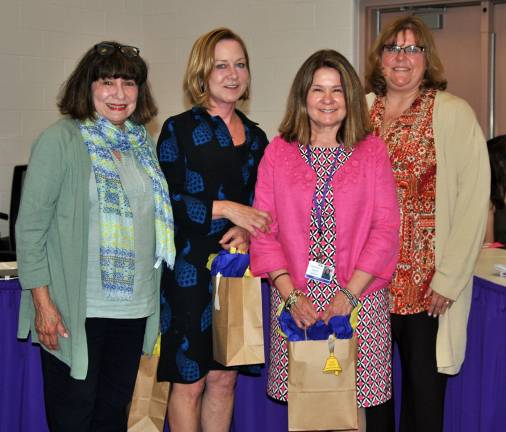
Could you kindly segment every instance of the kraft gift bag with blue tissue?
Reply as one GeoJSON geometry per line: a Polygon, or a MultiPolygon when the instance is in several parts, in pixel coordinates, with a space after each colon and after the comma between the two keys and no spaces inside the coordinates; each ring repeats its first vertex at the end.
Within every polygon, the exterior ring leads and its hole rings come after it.
{"type": "Polygon", "coordinates": [[[216,255],[211,255],[207,266],[211,272],[213,285],[212,310],[213,354],[216,361],[226,366],[253,365],[264,363],[264,349],[262,311],[261,280],[252,276],[249,270],[249,254],[222,251],[216,255]]]}

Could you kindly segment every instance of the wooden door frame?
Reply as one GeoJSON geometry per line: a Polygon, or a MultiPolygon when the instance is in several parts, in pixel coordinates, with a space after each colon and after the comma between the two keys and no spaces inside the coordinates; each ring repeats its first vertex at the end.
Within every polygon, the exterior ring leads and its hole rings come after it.
{"type": "Polygon", "coordinates": [[[360,75],[363,77],[365,73],[366,57],[368,51],[374,41],[376,34],[376,20],[375,16],[378,9],[383,9],[398,8],[404,6],[414,7],[419,6],[434,7],[442,5],[446,5],[451,7],[468,6],[481,6],[482,12],[480,27],[481,39],[481,53],[482,77],[488,77],[482,81],[482,104],[481,109],[480,122],[484,127],[484,132],[487,137],[491,135],[489,132],[490,118],[491,113],[490,102],[491,98],[490,91],[490,86],[491,64],[489,54],[491,46],[491,35],[493,32],[493,9],[494,3],[502,3],[505,1],[499,0],[383,0],[360,0],[359,7],[359,54],[358,58],[359,70],[360,75]]]}

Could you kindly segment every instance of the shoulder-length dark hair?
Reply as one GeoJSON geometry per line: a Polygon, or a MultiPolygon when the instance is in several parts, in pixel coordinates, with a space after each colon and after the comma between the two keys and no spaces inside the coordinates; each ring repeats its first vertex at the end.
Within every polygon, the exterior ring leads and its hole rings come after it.
{"type": "Polygon", "coordinates": [[[506,189],[506,135],[501,135],[487,141],[491,172],[491,202],[496,209],[502,209],[505,207],[506,189]]]}
{"type": "Polygon", "coordinates": [[[376,95],[381,96],[386,95],[386,83],[382,71],[382,60],[383,46],[395,43],[396,38],[399,33],[403,33],[409,30],[413,32],[417,45],[423,47],[426,64],[426,68],[421,87],[427,89],[445,90],[447,86],[447,81],[444,75],[444,68],[437,52],[434,40],[431,31],[419,17],[413,16],[408,16],[397,19],[386,27],[379,35],[376,39],[370,52],[368,58],[365,77],[367,91],[373,91],[376,95]]]}
{"type": "Polygon", "coordinates": [[[286,112],[279,128],[280,135],[288,142],[298,142],[305,145],[310,143],[311,135],[311,129],[307,106],[307,96],[313,81],[314,73],[321,68],[331,68],[336,70],[340,76],[345,98],[347,113],[342,125],[339,129],[336,139],[342,141],[344,145],[350,148],[365,137],[370,130],[368,111],[364,91],[360,81],[353,67],[344,56],[334,50],[320,50],[311,55],[303,64],[297,73],[291,87],[287,102],[286,112]]]}
{"type": "MultiPolygon", "coordinates": [[[[247,70],[250,72],[249,56],[245,44],[238,34],[227,28],[221,27],[210,31],[197,39],[193,45],[188,61],[183,83],[183,89],[186,96],[191,104],[208,108],[210,96],[208,82],[214,66],[214,58],[215,48],[218,43],[223,40],[233,40],[239,43],[244,53],[247,70]]],[[[248,85],[240,100],[248,100],[250,91],[250,81],[248,85]]]]}
{"type": "MultiPolygon", "coordinates": [[[[138,87],[138,95],[136,108],[129,119],[138,124],[144,124],[150,121],[156,115],[158,111],[147,80],[148,68],[144,60],[139,56],[126,56],[118,49],[107,55],[100,55],[93,46],[84,55],[61,89],[57,104],[61,114],[70,116],[72,118],[82,120],[95,118],[95,110],[91,87],[92,83],[99,79],[110,78],[121,78],[135,81],[138,87]]],[[[122,45],[112,41],[105,41],[101,43],[117,46],[122,45]]]]}

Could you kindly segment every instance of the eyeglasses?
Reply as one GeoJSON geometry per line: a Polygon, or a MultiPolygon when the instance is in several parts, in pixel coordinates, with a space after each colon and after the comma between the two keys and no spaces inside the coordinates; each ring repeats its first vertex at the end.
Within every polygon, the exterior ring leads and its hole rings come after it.
{"type": "Polygon", "coordinates": [[[130,58],[134,57],[138,57],[140,52],[139,48],[132,46],[124,45],[109,43],[101,43],[94,46],[95,52],[102,56],[108,56],[118,50],[125,56],[130,58]]]}
{"type": "Polygon", "coordinates": [[[383,52],[389,55],[394,56],[398,55],[402,50],[405,55],[412,56],[422,54],[425,50],[425,48],[420,46],[415,45],[411,45],[403,47],[396,45],[383,45],[383,52]]]}

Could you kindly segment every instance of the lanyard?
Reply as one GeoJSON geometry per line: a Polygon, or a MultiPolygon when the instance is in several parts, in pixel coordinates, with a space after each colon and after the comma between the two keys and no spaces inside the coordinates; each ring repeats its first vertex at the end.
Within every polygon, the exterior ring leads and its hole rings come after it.
{"type": "MultiPolygon", "coordinates": [[[[327,177],[324,182],[324,185],[322,195],[320,202],[318,202],[316,188],[313,197],[313,206],[316,210],[317,226],[320,236],[323,232],[322,225],[322,213],[325,203],[326,196],[330,186],[330,183],[337,169],[337,163],[341,154],[343,150],[342,145],[338,145],[340,146],[336,149],[335,157],[327,177]]],[[[311,158],[311,149],[308,144],[306,148],[306,153],[308,161],[310,167],[313,168],[311,158]]]]}

